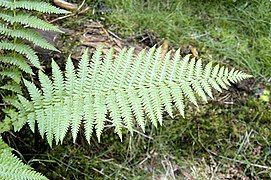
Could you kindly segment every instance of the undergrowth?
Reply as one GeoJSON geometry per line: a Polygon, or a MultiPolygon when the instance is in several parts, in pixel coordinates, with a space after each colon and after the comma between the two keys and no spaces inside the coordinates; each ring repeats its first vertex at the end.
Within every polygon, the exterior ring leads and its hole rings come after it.
{"type": "Polygon", "coordinates": [[[107,1],[95,1],[96,6],[107,24],[114,31],[120,33],[122,37],[129,36],[137,36],[145,32],[152,32],[161,38],[167,39],[176,47],[184,47],[190,45],[196,46],[202,57],[205,56],[210,59],[218,59],[224,62],[240,66],[249,70],[256,76],[268,79],[271,75],[271,55],[271,36],[270,32],[271,24],[270,20],[271,18],[271,4],[269,0],[235,1],[230,0],[224,1],[180,1],[176,0],[172,1],[162,1],[158,0],[150,1],[137,1],[127,0],[107,1]]]}
{"type": "MultiPolygon", "coordinates": [[[[267,179],[271,177],[271,172],[270,149],[271,135],[268,126],[271,113],[270,109],[266,109],[266,104],[258,100],[250,98],[249,100],[241,100],[234,103],[234,105],[225,105],[218,101],[212,104],[204,105],[200,112],[196,112],[194,108],[190,108],[191,113],[184,119],[179,115],[172,119],[168,117],[163,127],[157,129],[149,127],[147,129],[146,136],[137,133],[132,137],[128,134],[126,134],[123,142],[120,142],[117,135],[112,136],[112,132],[109,131],[104,133],[103,141],[99,143],[93,138],[90,145],[83,138],[79,139],[75,145],[67,143],[72,140],[72,136],[68,136],[65,144],[56,146],[52,149],[42,148],[45,143],[38,138],[34,141],[33,134],[23,135],[17,134],[22,142],[18,148],[25,149],[32,147],[32,152],[27,151],[24,157],[27,162],[51,179],[66,177],[73,177],[74,179],[107,178],[139,179],[144,177],[149,178],[165,177],[170,178],[174,176],[169,172],[173,170],[175,178],[185,177],[188,174],[195,178],[209,178],[213,176],[218,179],[229,177],[234,178],[242,177],[251,178],[267,179]]],[[[12,146],[19,142],[13,137],[9,137],[12,146]]],[[[22,149],[21,153],[25,153],[22,149]]]]}

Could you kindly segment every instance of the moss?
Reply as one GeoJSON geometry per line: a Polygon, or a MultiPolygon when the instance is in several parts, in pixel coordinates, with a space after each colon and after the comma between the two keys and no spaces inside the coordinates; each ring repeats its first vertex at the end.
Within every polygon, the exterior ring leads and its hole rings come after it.
{"type": "Polygon", "coordinates": [[[97,143],[97,139],[94,136],[90,145],[80,136],[75,145],[70,143],[73,141],[71,135],[69,135],[63,145],[58,145],[51,149],[43,141],[30,139],[32,135],[23,136],[26,131],[21,132],[20,137],[24,137],[19,140],[24,142],[29,145],[20,148],[32,147],[35,152],[35,161],[31,160],[33,158],[30,152],[20,150],[25,156],[26,160],[30,160],[31,164],[37,170],[51,179],[66,177],[77,179],[91,179],[116,178],[139,179],[144,177],[149,178],[155,176],[160,176],[165,171],[162,163],[165,162],[165,158],[177,167],[179,172],[179,176],[182,177],[182,172],[193,166],[197,164],[197,168],[207,168],[204,166],[212,166],[213,160],[224,165],[218,167],[221,174],[227,174],[230,167],[235,166],[241,174],[247,177],[270,178],[270,171],[265,171],[261,168],[254,167],[252,164],[260,165],[270,167],[271,163],[270,142],[271,142],[270,121],[271,111],[268,107],[269,104],[254,98],[250,98],[247,100],[241,100],[237,101],[232,105],[227,105],[215,102],[201,106],[200,111],[196,111],[192,106],[187,109],[186,120],[178,116],[172,119],[165,115],[164,125],[156,129],[151,126],[147,128],[146,137],[136,133],[132,138],[129,134],[124,135],[123,142],[121,142],[116,134],[110,129],[103,134],[102,144],[97,143]],[[204,164],[198,159],[205,159],[204,164]]]}

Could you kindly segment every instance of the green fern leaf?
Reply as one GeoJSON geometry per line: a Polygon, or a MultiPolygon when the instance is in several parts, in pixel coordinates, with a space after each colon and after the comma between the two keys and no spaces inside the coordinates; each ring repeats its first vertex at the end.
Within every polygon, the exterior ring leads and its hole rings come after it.
{"type": "Polygon", "coordinates": [[[170,65],[170,61],[171,51],[167,52],[169,53],[166,53],[164,60],[162,63],[163,63],[163,66],[160,72],[159,83],[161,83],[165,81],[165,79],[167,79],[169,72],[170,65]]]}
{"type": "Polygon", "coordinates": [[[169,81],[171,81],[168,83],[172,83],[175,78],[175,76],[178,74],[176,73],[179,66],[180,60],[180,50],[177,50],[175,53],[172,64],[171,68],[171,72],[169,81]]]}
{"type": "Polygon", "coordinates": [[[60,137],[62,129],[62,124],[65,124],[65,117],[61,117],[63,116],[63,112],[61,111],[63,104],[64,100],[63,95],[65,87],[64,84],[64,79],[61,71],[59,67],[55,61],[53,59],[52,64],[53,83],[54,90],[53,88],[53,101],[58,102],[54,108],[55,108],[54,119],[59,119],[59,121],[56,121],[54,129],[54,133],[56,141],[57,144],[60,139],[60,137]]]}
{"type": "MultiPolygon", "coordinates": [[[[45,13],[67,13],[67,11],[56,8],[47,3],[23,0],[15,0],[17,1],[9,0],[2,0],[0,3],[0,8],[2,8],[0,12],[0,34],[3,40],[0,41],[0,50],[2,54],[0,56],[0,62],[5,64],[5,66],[0,73],[1,78],[5,84],[0,89],[5,90],[12,91],[16,94],[22,94],[20,86],[21,82],[21,76],[24,75],[21,71],[31,74],[33,74],[30,64],[40,69],[41,67],[38,57],[32,47],[32,45],[51,50],[58,51],[55,47],[48,43],[34,28],[39,29],[61,32],[58,28],[47,22],[27,13],[27,10],[33,10],[45,13]],[[26,45],[29,41],[31,45],[26,45]]],[[[37,121],[42,137],[45,133],[48,140],[52,145],[53,135],[51,134],[55,134],[55,138],[57,143],[66,133],[66,132],[57,133],[55,130],[64,129],[65,123],[61,127],[60,125],[55,128],[56,124],[53,120],[63,117],[63,114],[51,109],[62,109],[56,107],[61,106],[60,102],[53,106],[49,106],[54,102],[41,96],[40,98],[45,104],[37,104],[26,100],[21,97],[19,97],[22,104],[18,105],[18,103],[9,103],[6,110],[6,119],[10,119],[15,130],[19,130],[27,121],[30,126],[31,130],[34,131],[34,125],[37,121]],[[56,136],[56,135],[62,134],[62,137],[56,136]],[[9,107],[14,105],[14,108],[9,107]]],[[[58,79],[53,78],[54,87],[48,90],[46,96],[50,90],[57,92],[58,86],[55,84],[58,79]]],[[[43,75],[43,77],[50,81],[48,77],[43,75]]],[[[55,92],[53,93],[54,97],[50,97],[55,100],[55,92]]],[[[27,84],[33,87],[34,88],[33,84],[27,84]]],[[[7,93],[4,90],[2,94],[7,93]]],[[[40,79],[42,75],[40,72],[40,79]]],[[[43,89],[46,89],[44,85],[43,89]]]]}
{"type": "Polygon", "coordinates": [[[22,94],[21,87],[18,83],[15,83],[11,82],[9,83],[4,85],[0,87],[2,89],[6,90],[11,91],[18,94],[22,94]]]}
{"type": "Polygon", "coordinates": [[[25,179],[32,180],[46,180],[47,178],[39,173],[34,171],[30,166],[24,164],[22,161],[12,154],[12,149],[7,146],[3,141],[1,137],[0,138],[0,179],[19,180],[27,180],[25,179]]]}
{"type": "MultiPolygon", "coordinates": [[[[58,112],[62,111],[62,113],[60,115],[59,121],[61,121],[61,128],[58,130],[60,134],[59,135],[60,139],[59,139],[62,144],[64,139],[64,138],[67,132],[70,125],[70,122],[72,118],[72,107],[73,105],[72,100],[73,99],[68,96],[64,98],[64,101],[62,105],[60,106],[56,106],[56,108],[59,108],[59,111],[56,112],[58,112]]],[[[56,142],[58,142],[58,139],[56,139],[56,142]]],[[[57,133],[57,130],[56,131],[57,133]]]]}
{"type": "Polygon", "coordinates": [[[7,77],[11,79],[16,83],[19,84],[21,80],[21,73],[17,68],[11,67],[10,68],[6,68],[4,69],[0,72],[0,76],[7,77]]]}
{"type": "Polygon", "coordinates": [[[177,86],[176,86],[172,88],[171,91],[172,96],[177,108],[182,116],[183,117],[185,117],[184,108],[185,110],[184,105],[184,99],[183,92],[181,88],[177,86]]]}
{"type": "Polygon", "coordinates": [[[103,57],[101,47],[95,52],[90,61],[86,50],[83,55],[76,73],[70,57],[68,59],[64,76],[55,62],[52,62],[52,69],[53,82],[41,72],[39,76],[42,88],[42,93],[36,88],[34,84],[27,81],[24,82],[30,94],[34,109],[30,103],[23,113],[34,113],[31,117],[36,117],[41,134],[46,133],[47,139],[51,146],[54,138],[56,143],[63,142],[64,137],[70,126],[72,132],[73,140],[75,141],[80,127],[83,121],[86,140],[90,143],[90,139],[94,128],[100,143],[102,133],[105,127],[109,127],[111,123],[117,133],[122,140],[122,132],[125,127],[132,133],[133,129],[137,123],[144,132],[146,121],[144,118],[145,113],[155,127],[162,123],[164,110],[168,112],[170,116],[173,116],[173,105],[175,105],[184,118],[185,108],[185,100],[187,99],[197,106],[197,101],[196,94],[207,102],[206,94],[212,98],[212,88],[220,90],[231,83],[252,77],[240,71],[230,70],[224,67],[214,66],[210,63],[203,67],[201,60],[191,59],[186,55],[182,60],[179,54],[179,50],[175,51],[172,61],[170,52],[161,58],[161,48],[157,49],[153,47],[146,54],[144,50],[136,56],[133,54],[134,49],[123,49],[114,59],[112,49],[103,57]],[[110,119],[107,118],[109,114],[110,119]]]}
{"type": "MultiPolygon", "coordinates": [[[[53,108],[55,107],[49,105],[52,104],[53,98],[53,85],[50,79],[41,71],[39,71],[39,80],[42,88],[43,94],[43,105],[44,109],[45,121],[43,120],[45,123],[45,130],[46,136],[50,146],[52,146],[53,137],[54,133],[53,128],[54,130],[54,121],[53,114],[54,116],[53,108]]],[[[40,96],[39,95],[36,91],[35,93],[37,93],[36,96],[40,96]]]]}
{"type": "Polygon", "coordinates": [[[21,103],[24,109],[20,108],[19,110],[21,115],[27,117],[27,123],[29,124],[30,130],[31,128],[32,132],[34,132],[35,124],[35,119],[36,119],[34,111],[34,107],[33,103],[27,100],[27,99],[20,95],[18,95],[19,100],[21,103]]]}
{"type": "Polygon", "coordinates": [[[201,84],[204,90],[209,96],[210,97],[213,99],[212,90],[211,91],[211,86],[208,81],[209,78],[211,73],[212,68],[212,64],[210,61],[205,67],[203,74],[203,79],[201,80],[201,84]]]}
{"type": "Polygon", "coordinates": [[[84,114],[83,113],[83,108],[82,110],[83,104],[83,99],[80,97],[81,96],[76,94],[76,95],[73,96],[73,104],[72,113],[71,118],[72,116],[71,127],[73,139],[74,144],[76,140],[76,139],[80,126],[82,118],[84,114]]]}
{"type": "Polygon", "coordinates": [[[127,93],[123,91],[119,91],[117,92],[116,93],[116,97],[117,105],[119,108],[121,115],[121,116],[123,119],[127,129],[129,130],[132,135],[133,132],[133,121],[132,110],[130,108],[126,108],[129,107],[129,102],[127,93]]]}
{"type": "Polygon", "coordinates": [[[173,117],[172,102],[173,102],[172,99],[171,95],[170,90],[168,87],[164,86],[163,88],[158,89],[159,91],[159,95],[161,98],[162,105],[164,106],[166,111],[170,116],[171,117],[173,117]]]}
{"type": "Polygon", "coordinates": [[[80,96],[84,93],[85,83],[86,85],[89,69],[89,57],[87,52],[89,52],[86,50],[83,55],[81,60],[79,64],[77,76],[77,79],[75,87],[75,93],[80,96]]]}
{"type": "MultiPolygon", "coordinates": [[[[27,88],[34,105],[36,118],[37,118],[38,126],[41,135],[43,138],[46,131],[46,126],[47,122],[45,120],[46,118],[43,106],[44,106],[43,101],[43,97],[41,93],[36,87],[34,84],[26,80],[24,80],[24,83],[27,88]]],[[[47,105],[46,103],[45,105],[47,105]]]]}
{"type": "Polygon", "coordinates": [[[111,120],[112,118],[112,123],[115,128],[116,133],[118,134],[121,140],[122,140],[122,121],[120,111],[120,109],[118,105],[116,97],[116,93],[113,91],[107,96],[106,100],[107,108],[110,114],[111,120]]]}
{"type": "Polygon", "coordinates": [[[39,62],[39,59],[35,52],[30,46],[23,44],[16,43],[16,44],[8,42],[2,41],[0,43],[0,49],[4,50],[8,50],[15,51],[26,56],[27,59],[36,67],[40,69],[41,69],[41,66],[39,62]]]}
{"type": "Polygon", "coordinates": [[[16,66],[23,71],[30,74],[34,74],[33,73],[31,68],[23,58],[22,56],[18,55],[13,56],[11,55],[0,55],[0,61],[4,63],[9,64],[16,66]]]}
{"type": "Polygon", "coordinates": [[[70,56],[69,55],[66,65],[66,70],[65,77],[66,75],[65,82],[65,89],[67,93],[68,97],[72,97],[73,93],[74,95],[75,89],[75,84],[77,81],[76,72],[75,74],[75,69],[70,56]]]}
{"type": "Polygon", "coordinates": [[[34,16],[31,16],[27,14],[19,13],[15,15],[17,16],[12,16],[11,14],[0,12],[0,19],[4,19],[3,20],[12,24],[17,23],[24,25],[26,25],[30,27],[40,29],[46,31],[52,31],[59,32],[63,33],[57,27],[38,18],[34,16]]]}
{"type": "Polygon", "coordinates": [[[40,2],[26,1],[25,0],[21,1],[13,1],[5,0],[0,2],[0,6],[3,7],[7,8],[12,10],[20,8],[23,9],[29,10],[33,10],[44,13],[51,14],[63,14],[68,13],[68,11],[61,9],[60,9],[49,4],[44,2],[40,2]]]}
{"type": "Polygon", "coordinates": [[[87,139],[88,143],[90,143],[90,139],[92,135],[94,126],[94,113],[93,106],[94,100],[93,96],[89,95],[87,95],[84,101],[84,108],[83,106],[84,112],[84,125],[85,133],[86,141],[87,139]]]}
{"type": "Polygon", "coordinates": [[[202,64],[201,60],[199,60],[196,62],[195,71],[194,77],[195,77],[192,81],[191,79],[192,86],[196,93],[206,102],[207,102],[207,98],[204,91],[204,88],[201,83],[202,68],[202,64]]]}
{"type": "Polygon", "coordinates": [[[144,133],[145,131],[145,126],[144,113],[142,107],[141,100],[138,95],[137,92],[133,91],[129,91],[128,101],[129,101],[131,109],[138,124],[143,131],[144,133]]]}
{"type": "Polygon", "coordinates": [[[153,107],[152,108],[152,104],[149,97],[150,96],[149,92],[147,88],[142,88],[138,93],[139,98],[140,96],[141,102],[143,106],[146,111],[146,113],[148,117],[151,121],[154,126],[157,127],[158,125],[157,123],[158,119],[157,114],[156,116],[155,111],[153,107]]]}
{"type": "Polygon", "coordinates": [[[1,34],[12,37],[13,38],[18,38],[25,39],[31,42],[35,45],[42,47],[43,49],[47,49],[55,51],[58,51],[54,46],[49,43],[40,35],[33,29],[18,28],[16,29],[10,29],[4,25],[1,25],[0,23],[0,34],[1,34]]]}
{"type": "Polygon", "coordinates": [[[99,94],[96,97],[95,95],[93,107],[94,111],[95,123],[96,134],[99,142],[100,142],[102,132],[104,128],[106,119],[107,110],[104,97],[99,94]]]}

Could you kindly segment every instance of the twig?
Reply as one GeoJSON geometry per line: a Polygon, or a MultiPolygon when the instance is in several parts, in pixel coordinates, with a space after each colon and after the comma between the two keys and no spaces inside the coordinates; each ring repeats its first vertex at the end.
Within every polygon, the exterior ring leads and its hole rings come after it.
{"type": "Polygon", "coordinates": [[[143,136],[144,137],[148,138],[149,139],[153,140],[153,138],[144,134],[145,133],[141,133],[141,132],[134,129],[133,130],[133,131],[143,136]]]}
{"type": "Polygon", "coordinates": [[[117,39],[122,41],[122,39],[114,33],[112,31],[108,30],[107,31],[108,33],[117,39]]]}
{"type": "Polygon", "coordinates": [[[92,168],[93,170],[99,173],[107,178],[111,178],[110,177],[102,172],[102,170],[99,170],[93,167],[92,168]]]}
{"type": "Polygon", "coordinates": [[[271,167],[263,165],[256,164],[248,162],[243,161],[230,158],[218,155],[218,157],[229,160],[235,162],[242,164],[243,164],[256,167],[266,169],[271,170],[271,167]]]}
{"type": "Polygon", "coordinates": [[[86,8],[79,12],[72,13],[64,16],[59,17],[48,22],[52,23],[63,19],[71,17],[77,15],[82,14],[89,10],[91,8],[87,7],[86,8]]]}

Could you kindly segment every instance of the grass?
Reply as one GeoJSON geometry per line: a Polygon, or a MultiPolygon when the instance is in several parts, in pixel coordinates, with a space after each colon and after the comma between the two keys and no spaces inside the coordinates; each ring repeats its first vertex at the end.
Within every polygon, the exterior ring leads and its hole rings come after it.
{"type": "Polygon", "coordinates": [[[228,63],[239,66],[247,70],[257,77],[270,78],[271,74],[271,17],[271,4],[269,0],[254,0],[248,1],[244,0],[238,1],[231,0],[223,1],[183,1],[175,0],[171,1],[151,0],[142,1],[122,0],[112,1],[106,0],[104,1],[96,1],[96,8],[99,7],[98,12],[104,12],[105,22],[109,27],[123,36],[123,37],[137,35],[143,32],[152,32],[161,38],[169,40],[174,47],[184,47],[190,45],[197,47],[202,57],[228,63]]]}

